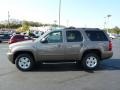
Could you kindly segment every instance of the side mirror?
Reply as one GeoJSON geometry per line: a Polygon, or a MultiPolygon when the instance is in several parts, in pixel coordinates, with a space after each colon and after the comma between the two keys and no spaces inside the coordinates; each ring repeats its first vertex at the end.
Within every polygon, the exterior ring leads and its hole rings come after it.
{"type": "Polygon", "coordinates": [[[47,43],[47,40],[44,38],[42,38],[40,42],[43,43],[47,43]]]}

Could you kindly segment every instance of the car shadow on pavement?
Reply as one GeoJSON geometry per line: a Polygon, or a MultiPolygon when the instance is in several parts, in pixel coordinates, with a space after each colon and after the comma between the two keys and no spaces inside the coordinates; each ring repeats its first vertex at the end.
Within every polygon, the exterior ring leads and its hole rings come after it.
{"type": "Polygon", "coordinates": [[[50,72],[56,72],[69,71],[81,71],[81,69],[82,71],[81,66],[77,66],[77,64],[75,63],[45,63],[41,64],[37,64],[34,70],[32,70],[36,72],[37,71],[50,72]]]}
{"type": "Polygon", "coordinates": [[[112,71],[115,70],[120,70],[120,59],[110,59],[102,61],[99,68],[97,69],[100,70],[108,70],[106,71],[110,70],[112,71]]]}
{"type": "Polygon", "coordinates": [[[120,59],[110,59],[108,60],[102,61],[100,64],[99,68],[98,69],[93,71],[91,70],[84,70],[81,66],[76,63],[49,63],[37,64],[35,68],[33,68],[35,69],[31,71],[34,72],[56,72],[71,71],[84,71],[90,73],[94,73],[94,71],[101,71],[116,70],[120,70],[120,59]]]}

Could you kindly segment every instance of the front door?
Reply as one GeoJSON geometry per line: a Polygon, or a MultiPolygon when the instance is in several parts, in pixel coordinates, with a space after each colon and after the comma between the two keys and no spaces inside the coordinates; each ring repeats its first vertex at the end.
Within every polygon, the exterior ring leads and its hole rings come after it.
{"type": "Polygon", "coordinates": [[[45,38],[45,42],[44,43],[40,43],[39,49],[38,52],[39,55],[38,56],[40,60],[63,60],[64,58],[64,50],[63,39],[62,35],[63,37],[62,32],[63,31],[54,31],[50,33],[43,38],[44,40],[45,38]]]}

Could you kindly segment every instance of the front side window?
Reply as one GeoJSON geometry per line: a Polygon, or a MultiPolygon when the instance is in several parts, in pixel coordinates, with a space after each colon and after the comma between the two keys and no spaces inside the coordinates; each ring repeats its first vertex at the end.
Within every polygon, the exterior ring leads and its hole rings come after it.
{"type": "Polygon", "coordinates": [[[47,38],[47,42],[50,43],[58,43],[63,42],[62,33],[61,31],[53,31],[55,32],[50,32],[52,33],[48,34],[47,38]]]}
{"type": "Polygon", "coordinates": [[[67,42],[78,42],[82,41],[83,38],[82,37],[81,33],[78,31],[66,31],[66,34],[67,42]]]}

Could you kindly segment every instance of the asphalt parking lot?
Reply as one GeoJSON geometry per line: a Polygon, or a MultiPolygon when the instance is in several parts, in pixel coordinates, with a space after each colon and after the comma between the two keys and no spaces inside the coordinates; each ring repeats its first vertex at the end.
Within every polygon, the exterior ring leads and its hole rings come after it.
{"type": "Polygon", "coordinates": [[[16,69],[15,65],[11,64],[8,60],[6,54],[8,49],[8,45],[9,44],[5,43],[0,44],[0,90],[120,90],[120,41],[119,39],[115,39],[111,42],[113,42],[113,50],[114,54],[112,58],[108,60],[102,61],[100,67],[98,70],[94,71],[85,71],[82,69],[77,67],[76,64],[72,63],[67,63],[49,64],[44,64],[40,66],[38,66],[35,70],[28,72],[22,72],[16,69]]]}

